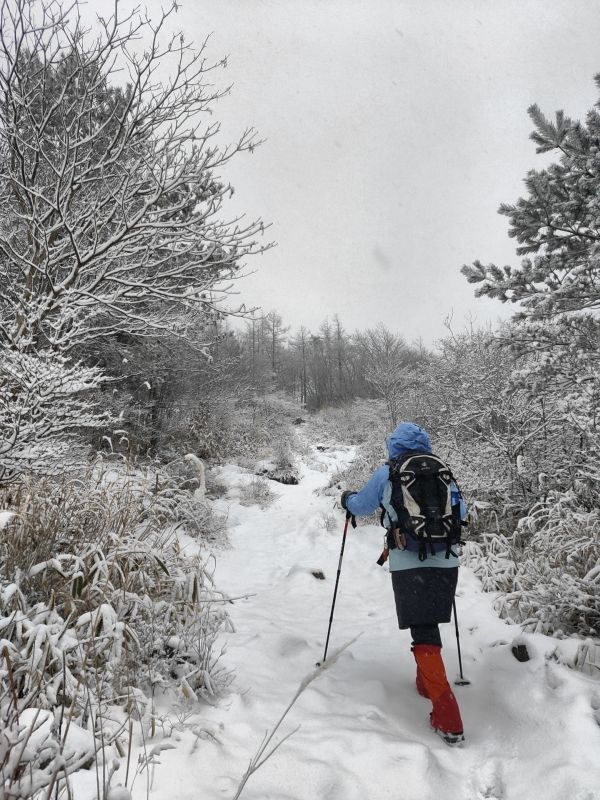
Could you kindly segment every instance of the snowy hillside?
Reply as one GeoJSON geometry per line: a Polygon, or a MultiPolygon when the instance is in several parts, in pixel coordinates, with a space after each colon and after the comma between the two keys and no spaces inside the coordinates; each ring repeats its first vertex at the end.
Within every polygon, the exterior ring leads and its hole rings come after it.
{"type": "MultiPolygon", "coordinates": [[[[416,694],[409,632],[397,630],[389,573],[375,564],[380,552],[381,529],[364,525],[348,535],[330,647],[332,651],[358,636],[337,662],[309,684],[285,719],[274,741],[294,733],[249,780],[242,793],[244,800],[399,800],[457,799],[472,800],[595,800],[600,797],[600,682],[561,663],[573,658],[576,644],[536,635],[521,636],[519,627],[498,619],[492,608],[494,596],[482,593],[477,579],[463,567],[457,597],[464,670],[472,685],[455,689],[465,724],[466,744],[461,748],[449,748],[429,730],[429,703],[416,694]],[[522,664],[510,652],[518,636],[532,658],[522,664]]],[[[344,519],[333,494],[323,493],[333,471],[353,458],[352,448],[318,450],[312,444],[302,465],[299,485],[271,484],[278,497],[270,507],[240,505],[240,496],[254,475],[237,467],[222,467],[219,478],[229,489],[217,507],[228,515],[232,548],[218,554],[218,587],[237,600],[229,607],[234,630],[226,635],[225,665],[236,672],[231,692],[217,707],[205,706],[193,725],[167,732],[176,749],[161,752],[161,765],[151,770],[151,798],[189,800],[233,799],[249,762],[323,652],[344,519]],[[322,570],[325,581],[312,575],[322,570]]],[[[458,673],[454,626],[442,626],[445,659],[450,680],[458,673]]],[[[147,797],[146,774],[141,774],[134,787],[134,799],[147,797]]]]}

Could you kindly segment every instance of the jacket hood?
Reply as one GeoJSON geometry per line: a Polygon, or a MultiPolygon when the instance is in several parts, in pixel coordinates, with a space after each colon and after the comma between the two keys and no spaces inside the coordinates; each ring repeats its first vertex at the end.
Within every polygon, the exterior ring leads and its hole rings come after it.
{"type": "Polygon", "coordinates": [[[422,451],[431,452],[431,443],[428,433],[422,428],[416,424],[411,422],[402,422],[396,428],[387,438],[386,442],[390,458],[395,458],[407,451],[422,451]]]}

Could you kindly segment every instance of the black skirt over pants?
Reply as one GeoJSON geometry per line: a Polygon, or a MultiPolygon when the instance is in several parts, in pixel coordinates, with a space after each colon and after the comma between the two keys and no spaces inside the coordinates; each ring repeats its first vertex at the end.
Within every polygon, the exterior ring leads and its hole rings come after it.
{"type": "Polygon", "coordinates": [[[399,628],[404,629],[415,626],[428,625],[449,622],[451,618],[452,606],[458,578],[458,567],[443,568],[437,567],[423,567],[391,572],[399,628]]]}

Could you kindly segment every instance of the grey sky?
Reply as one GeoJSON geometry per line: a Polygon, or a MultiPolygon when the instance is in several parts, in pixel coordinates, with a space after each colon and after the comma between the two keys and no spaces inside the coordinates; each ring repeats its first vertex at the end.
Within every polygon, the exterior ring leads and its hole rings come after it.
{"type": "Polygon", "coordinates": [[[531,126],[525,109],[535,101],[549,114],[562,107],[573,117],[581,117],[597,98],[592,75],[600,70],[600,3],[584,0],[218,0],[198,2],[184,0],[176,22],[195,41],[212,32],[210,51],[216,58],[229,53],[229,67],[218,80],[235,84],[231,95],[220,102],[215,111],[229,137],[250,124],[268,141],[251,156],[239,156],[226,174],[236,188],[235,208],[274,223],[269,233],[279,247],[248,264],[258,272],[237,285],[241,301],[280,311],[287,323],[315,328],[325,316],[338,313],[347,329],[372,326],[382,321],[411,340],[420,335],[428,342],[443,332],[443,318],[453,310],[457,329],[470,311],[482,322],[508,313],[498,304],[473,298],[473,291],[458,272],[461,264],[476,259],[515,263],[514,242],[506,237],[507,221],[495,213],[501,201],[513,202],[521,192],[526,169],[543,163],[528,138],[531,126]]]}

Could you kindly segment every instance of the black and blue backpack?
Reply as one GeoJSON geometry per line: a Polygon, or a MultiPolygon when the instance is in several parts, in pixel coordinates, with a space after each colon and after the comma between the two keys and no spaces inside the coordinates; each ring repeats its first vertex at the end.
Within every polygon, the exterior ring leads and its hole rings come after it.
{"type": "Polygon", "coordinates": [[[452,553],[452,547],[461,543],[461,530],[463,523],[461,519],[461,491],[450,469],[440,458],[429,452],[416,452],[412,451],[387,462],[389,469],[389,480],[383,494],[381,523],[388,530],[387,543],[389,549],[399,548],[417,551],[421,562],[427,558],[428,553],[435,554],[444,548],[439,545],[445,545],[447,559],[452,553]]]}

